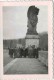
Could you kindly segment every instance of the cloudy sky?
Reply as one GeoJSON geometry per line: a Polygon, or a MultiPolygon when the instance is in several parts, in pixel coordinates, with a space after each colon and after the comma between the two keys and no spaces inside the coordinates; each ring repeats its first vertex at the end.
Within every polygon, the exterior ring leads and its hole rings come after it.
{"type": "MultiPolygon", "coordinates": [[[[29,7],[30,6],[8,6],[10,7],[7,6],[5,7],[3,7],[3,39],[13,39],[24,38],[26,36],[27,28],[27,11],[29,7]]],[[[39,33],[46,31],[48,31],[48,7],[46,6],[35,6],[38,7],[40,9],[38,17],[37,31],[39,33]]]]}

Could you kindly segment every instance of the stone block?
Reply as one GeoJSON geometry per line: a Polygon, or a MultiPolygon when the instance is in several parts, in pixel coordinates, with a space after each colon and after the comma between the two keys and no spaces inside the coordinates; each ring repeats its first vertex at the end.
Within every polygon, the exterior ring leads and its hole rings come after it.
{"type": "Polygon", "coordinates": [[[26,43],[25,47],[26,47],[30,46],[35,45],[35,47],[39,47],[39,36],[37,35],[26,35],[25,42],[26,43]]]}

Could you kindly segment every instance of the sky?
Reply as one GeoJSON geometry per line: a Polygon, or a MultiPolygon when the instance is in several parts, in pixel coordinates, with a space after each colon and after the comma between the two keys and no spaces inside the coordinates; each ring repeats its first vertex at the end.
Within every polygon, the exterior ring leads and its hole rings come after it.
{"type": "MultiPolygon", "coordinates": [[[[27,17],[27,13],[29,6],[4,6],[3,9],[3,39],[15,39],[24,38],[26,36],[27,30],[27,21],[28,21],[27,17]]],[[[40,9],[39,12],[38,17],[37,30],[38,33],[47,32],[48,30],[48,7],[46,6],[35,6],[38,7],[40,9]]]]}

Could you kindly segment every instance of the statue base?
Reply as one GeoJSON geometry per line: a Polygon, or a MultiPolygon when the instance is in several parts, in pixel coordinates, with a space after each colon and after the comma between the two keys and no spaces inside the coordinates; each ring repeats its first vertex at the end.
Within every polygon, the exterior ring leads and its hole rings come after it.
{"type": "Polygon", "coordinates": [[[35,45],[35,48],[39,47],[39,35],[31,35],[27,34],[25,38],[25,45],[26,43],[25,47],[31,46],[35,45]]]}

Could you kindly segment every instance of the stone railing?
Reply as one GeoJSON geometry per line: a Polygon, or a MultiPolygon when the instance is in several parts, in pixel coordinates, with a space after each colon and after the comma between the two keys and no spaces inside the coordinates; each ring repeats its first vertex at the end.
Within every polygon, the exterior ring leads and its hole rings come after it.
{"type": "Polygon", "coordinates": [[[39,59],[44,65],[48,66],[48,51],[39,51],[39,59]]]}

